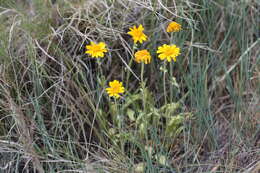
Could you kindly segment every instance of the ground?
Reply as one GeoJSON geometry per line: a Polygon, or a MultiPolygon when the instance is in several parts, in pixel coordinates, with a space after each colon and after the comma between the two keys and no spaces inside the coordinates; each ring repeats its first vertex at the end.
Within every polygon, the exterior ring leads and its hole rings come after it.
{"type": "Polygon", "coordinates": [[[128,172],[165,173],[204,173],[209,172],[238,173],[260,173],[260,68],[259,47],[260,43],[259,16],[259,2],[255,0],[172,0],[33,0],[24,1],[18,0],[0,0],[0,159],[0,172],[55,172],[124,173],[128,172]],[[180,55],[175,54],[176,61],[161,60],[157,51],[163,44],[174,45],[180,49],[180,55]],[[129,32],[134,25],[143,27],[143,33],[148,37],[141,42],[135,43],[129,32]],[[87,51],[91,42],[103,44],[104,57],[92,57],[87,51]],[[113,97],[107,90],[110,86],[109,82],[116,80],[121,82],[123,88],[110,91],[119,92],[119,97],[113,97]],[[142,49],[147,49],[146,55],[152,59],[147,64],[135,59],[135,53],[142,49]],[[174,32],[167,32],[167,26],[174,21],[182,27],[174,32]]]}

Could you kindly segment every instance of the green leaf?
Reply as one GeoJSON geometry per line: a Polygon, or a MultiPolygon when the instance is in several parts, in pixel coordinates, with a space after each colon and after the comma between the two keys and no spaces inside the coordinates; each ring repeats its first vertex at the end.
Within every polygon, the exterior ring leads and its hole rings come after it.
{"type": "Polygon", "coordinates": [[[117,114],[117,105],[113,103],[109,105],[111,106],[109,107],[110,109],[109,108],[110,113],[112,116],[116,116],[117,114]]]}
{"type": "Polygon", "coordinates": [[[140,100],[142,100],[142,95],[140,94],[135,94],[133,95],[128,95],[130,96],[126,98],[126,101],[124,105],[123,103],[122,110],[123,110],[127,109],[130,105],[134,105],[136,103],[140,100]]]}
{"type": "Polygon", "coordinates": [[[131,121],[135,121],[136,120],[134,115],[135,113],[132,109],[128,108],[127,110],[127,114],[129,118],[131,121]]]}
{"type": "Polygon", "coordinates": [[[146,166],[144,162],[139,162],[141,163],[135,164],[134,169],[134,171],[137,173],[141,173],[145,172],[145,168],[146,166]]]}
{"type": "Polygon", "coordinates": [[[147,124],[145,123],[141,123],[139,126],[139,132],[141,136],[144,136],[146,134],[147,130],[147,124]]]}
{"type": "Polygon", "coordinates": [[[149,157],[152,158],[153,150],[154,149],[150,146],[145,146],[145,150],[147,151],[149,157]]]}
{"type": "Polygon", "coordinates": [[[170,78],[170,84],[176,87],[177,88],[179,88],[179,84],[177,82],[175,77],[171,77],[173,78],[170,78]]]}
{"type": "Polygon", "coordinates": [[[111,128],[108,130],[108,134],[111,136],[114,136],[116,133],[116,129],[115,128],[111,128]]]}
{"type": "Polygon", "coordinates": [[[138,124],[142,123],[145,118],[143,117],[145,117],[145,113],[144,112],[140,112],[137,117],[136,122],[138,124]]]}
{"type": "Polygon", "coordinates": [[[171,117],[173,113],[177,112],[176,111],[180,106],[180,104],[178,103],[172,102],[174,103],[170,103],[165,105],[160,108],[160,112],[166,117],[171,117]]]}
{"type": "Polygon", "coordinates": [[[157,154],[156,156],[155,154],[155,157],[157,161],[160,165],[168,166],[167,159],[168,158],[164,155],[157,154]]]}
{"type": "Polygon", "coordinates": [[[178,131],[178,134],[180,130],[177,129],[181,128],[182,125],[185,119],[183,116],[179,115],[176,115],[178,116],[171,117],[169,121],[166,126],[166,135],[171,136],[176,135],[178,131]]]}
{"type": "Polygon", "coordinates": [[[163,66],[162,66],[158,69],[164,73],[166,73],[168,71],[167,68],[166,68],[163,66]]]}

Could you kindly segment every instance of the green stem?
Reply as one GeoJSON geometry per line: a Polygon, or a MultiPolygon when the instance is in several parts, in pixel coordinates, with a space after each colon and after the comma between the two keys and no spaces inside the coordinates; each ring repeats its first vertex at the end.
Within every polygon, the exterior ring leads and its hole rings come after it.
{"type": "MultiPolygon", "coordinates": [[[[165,104],[167,104],[167,99],[166,86],[166,71],[165,71],[164,70],[163,78],[163,82],[164,92],[164,96],[165,104]]],[[[166,70],[166,64],[166,60],[164,60],[164,69],[166,70]]]]}
{"type": "MultiPolygon", "coordinates": [[[[121,134],[123,133],[123,128],[122,130],[123,124],[123,120],[120,114],[120,111],[118,107],[119,106],[117,100],[115,99],[116,116],[116,124],[120,135],[121,134]]],[[[122,138],[120,137],[119,141],[120,140],[121,151],[124,153],[124,142],[122,138]]]]}
{"type": "Polygon", "coordinates": [[[146,107],[145,104],[146,106],[146,101],[144,91],[145,93],[145,88],[144,73],[144,64],[142,61],[141,70],[141,85],[143,97],[142,96],[143,102],[142,100],[143,106],[144,111],[146,111],[146,107]]]}
{"type": "Polygon", "coordinates": [[[115,113],[116,111],[115,119],[115,123],[119,131],[121,131],[121,121],[119,115],[120,117],[120,113],[119,112],[117,100],[115,98],[115,113]]]}
{"type": "MultiPolygon", "coordinates": [[[[170,84],[170,99],[171,103],[173,100],[173,86],[174,85],[170,84]]],[[[173,65],[174,64],[170,63],[170,75],[169,75],[172,80],[173,72],[173,65]]],[[[173,33],[171,33],[170,41],[171,43],[171,45],[174,41],[173,33]]]]}
{"type": "Polygon", "coordinates": [[[100,59],[98,57],[97,61],[98,67],[98,71],[99,69],[101,76],[100,74],[101,78],[103,76],[103,72],[101,64],[102,64],[100,59]]]}
{"type": "MultiPolygon", "coordinates": [[[[170,88],[170,100],[172,103],[173,99],[173,86],[171,83],[170,88]]],[[[171,62],[170,64],[170,75],[169,75],[172,80],[173,72],[173,66],[171,62]]]]}
{"type": "Polygon", "coordinates": [[[143,74],[144,76],[144,63],[142,61],[141,65],[142,63],[141,68],[141,83],[144,83],[143,74]]]}

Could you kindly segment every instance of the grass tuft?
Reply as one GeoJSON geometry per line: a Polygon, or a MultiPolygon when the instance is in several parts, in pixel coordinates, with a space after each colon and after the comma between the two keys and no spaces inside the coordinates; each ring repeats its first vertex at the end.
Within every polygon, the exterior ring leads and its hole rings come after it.
{"type": "Polygon", "coordinates": [[[0,0],[0,165],[0,172],[91,172],[95,173],[116,172],[120,173],[131,172],[163,173],[172,172],[228,172],[255,173],[260,170],[260,135],[260,112],[259,108],[260,88],[260,69],[259,48],[260,42],[258,2],[254,0],[217,0],[213,1],[203,0],[199,1],[185,0],[152,0],[148,1],[134,0],[77,0],[71,1],[53,0],[0,0]],[[157,48],[164,44],[176,44],[182,51],[176,62],[166,63],[158,59],[157,48]],[[85,52],[85,47],[92,41],[106,43],[108,50],[103,59],[90,58],[85,52]],[[144,32],[149,38],[142,44],[135,44],[128,33],[130,26],[143,24],[144,32]],[[115,80],[122,81],[125,91],[120,99],[110,98],[106,92],[109,82],[115,80]],[[134,52],[145,48],[150,52],[152,59],[150,64],[139,64],[134,61],[134,52]],[[181,24],[182,30],[175,33],[166,33],[167,24],[173,20],[181,24]]]}

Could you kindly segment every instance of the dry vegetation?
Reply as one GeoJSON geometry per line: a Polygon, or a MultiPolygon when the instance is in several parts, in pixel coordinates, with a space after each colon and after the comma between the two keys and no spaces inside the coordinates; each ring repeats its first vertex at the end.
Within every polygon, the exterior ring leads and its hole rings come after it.
{"type": "Polygon", "coordinates": [[[0,152],[0,172],[87,172],[116,173],[136,172],[163,173],[178,173],[223,172],[260,173],[260,63],[259,52],[260,48],[259,11],[260,3],[256,0],[86,0],[26,0],[0,0],[0,152]],[[140,87],[140,66],[136,64],[128,65],[133,55],[133,42],[127,32],[134,24],[142,24],[150,40],[137,47],[149,49],[153,58],[151,64],[145,66],[146,85],[140,87]],[[124,121],[123,127],[117,127],[114,101],[104,92],[108,82],[114,79],[122,80],[128,92],[118,102],[124,121]],[[178,57],[177,62],[167,66],[168,72],[164,72],[163,64],[157,57],[156,48],[166,42],[173,42],[181,46],[181,56],[178,57]],[[104,58],[98,61],[85,54],[85,45],[91,41],[104,41],[108,45],[109,51],[104,58]],[[169,136],[165,132],[168,119],[179,115],[185,115],[183,120],[174,129],[174,133],[169,136]],[[165,29],[168,22],[174,20],[182,24],[183,31],[169,35],[165,29]],[[176,78],[179,87],[172,86],[172,75],[176,78]],[[148,122],[142,132],[138,122],[142,124],[148,122]],[[142,105],[148,109],[142,111],[142,105]],[[163,95],[167,95],[166,103],[163,95]],[[155,115],[160,117],[155,121],[155,115]],[[130,116],[136,116],[133,121],[130,116]],[[165,86],[168,92],[163,91],[165,86]],[[127,72],[130,76],[128,81],[127,72]]]}

